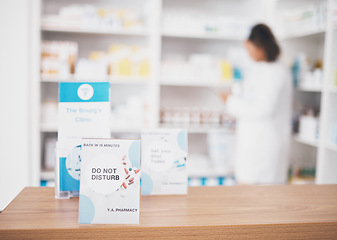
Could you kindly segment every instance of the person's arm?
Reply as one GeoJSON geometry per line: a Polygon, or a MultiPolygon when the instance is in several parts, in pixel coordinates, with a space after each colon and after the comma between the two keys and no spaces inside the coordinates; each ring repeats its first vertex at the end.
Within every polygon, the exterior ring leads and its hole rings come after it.
{"type": "MultiPolygon", "coordinates": [[[[279,83],[278,79],[273,79],[273,77],[268,77],[269,74],[262,77],[265,78],[258,82],[254,89],[254,93],[248,94],[252,96],[248,98],[245,96],[241,97],[235,96],[230,96],[227,101],[227,108],[229,113],[237,118],[256,119],[268,117],[272,115],[275,110],[276,112],[278,99],[281,95],[282,88],[279,83]]],[[[276,78],[279,78],[283,76],[273,76],[276,78]]]]}

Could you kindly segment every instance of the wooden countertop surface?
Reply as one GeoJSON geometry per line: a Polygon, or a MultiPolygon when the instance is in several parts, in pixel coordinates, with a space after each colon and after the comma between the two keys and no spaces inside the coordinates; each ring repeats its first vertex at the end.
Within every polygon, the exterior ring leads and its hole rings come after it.
{"type": "Polygon", "coordinates": [[[190,187],[187,196],[141,196],[140,225],[78,225],[78,198],[73,198],[69,200],[58,200],[54,198],[54,188],[41,187],[37,188],[25,188],[0,215],[0,239],[95,239],[192,239],[223,239],[227,238],[236,239],[246,239],[250,238],[269,239],[337,239],[337,185],[282,185],[278,186],[245,186],[223,187],[190,187]]]}

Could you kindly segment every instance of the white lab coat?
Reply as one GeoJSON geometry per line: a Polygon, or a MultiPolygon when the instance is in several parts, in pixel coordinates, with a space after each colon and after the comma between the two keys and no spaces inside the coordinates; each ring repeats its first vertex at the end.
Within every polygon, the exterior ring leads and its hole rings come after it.
{"type": "Polygon", "coordinates": [[[235,172],[238,182],[246,184],[279,184],[286,183],[289,161],[289,154],[291,127],[291,114],[292,88],[290,75],[288,71],[278,62],[273,63],[259,62],[253,65],[252,70],[244,82],[241,94],[234,94],[229,97],[227,104],[228,112],[232,115],[237,118],[237,135],[235,163],[235,172]]]}

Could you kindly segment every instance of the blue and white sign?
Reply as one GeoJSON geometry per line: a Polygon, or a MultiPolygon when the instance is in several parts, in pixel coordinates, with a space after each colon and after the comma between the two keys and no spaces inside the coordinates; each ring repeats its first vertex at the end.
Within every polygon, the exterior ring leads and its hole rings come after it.
{"type": "Polygon", "coordinates": [[[82,138],[110,138],[110,86],[109,82],[61,82],[59,85],[59,106],[58,113],[59,117],[58,126],[58,133],[57,156],[58,160],[56,168],[56,196],[59,198],[67,198],[78,195],[80,182],[81,168],[81,162],[82,138]]]}
{"type": "Polygon", "coordinates": [[[68,82],[61,82],[59,85],[59,116],[58,139],[59,141],[76,138],[89,137],[110,137],[110,86],[109,82],[82,83],[68,82]]]}

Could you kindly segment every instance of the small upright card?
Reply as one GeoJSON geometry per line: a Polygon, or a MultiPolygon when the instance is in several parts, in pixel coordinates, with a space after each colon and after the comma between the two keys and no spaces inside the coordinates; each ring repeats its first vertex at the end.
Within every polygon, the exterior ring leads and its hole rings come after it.
{"type": "Polygon", "coordinates": [[[81,157],[82,157],[81,168],[80,198],[79,203],[79,224],[85,224],[95,223],[102,224],[139,224],[140,166],[140,140],[104,139],[83,139],[81,157]]]}
{"type": "Polygon", "coordinates": [[[187,152],[187,131],[180,129],[148,129],[142,131],[141,137],[142,143],[142,165],[141,188],[141,195],[172,195],[187,194],[187,172],[186,168],[187,152]]]}

